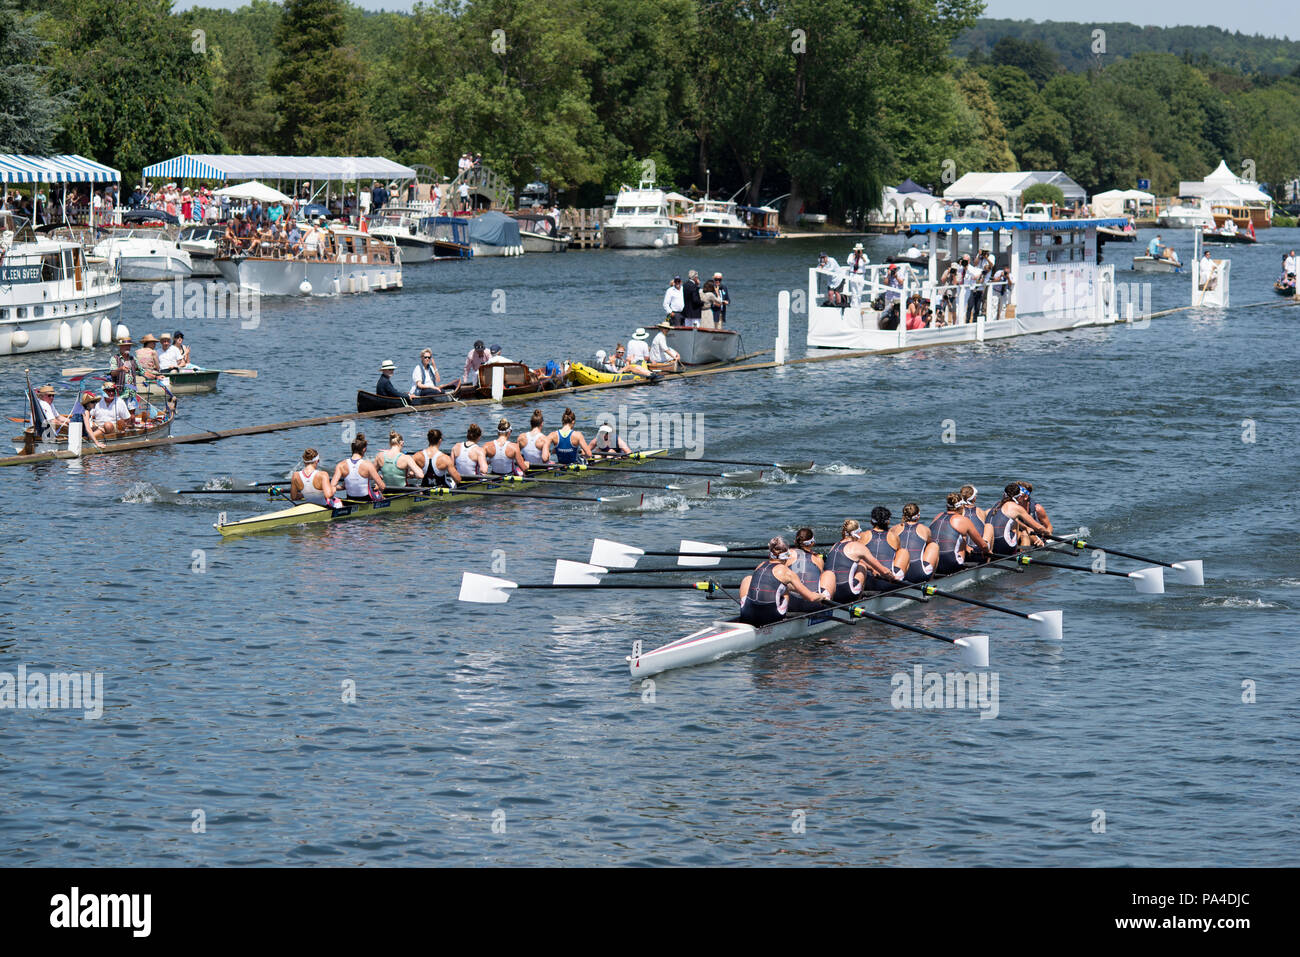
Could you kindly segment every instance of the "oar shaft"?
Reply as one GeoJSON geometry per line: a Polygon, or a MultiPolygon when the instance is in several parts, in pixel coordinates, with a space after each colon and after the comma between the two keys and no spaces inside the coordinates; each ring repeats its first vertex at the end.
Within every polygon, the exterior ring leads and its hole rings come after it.
{"type": "MultiPolygon", "coordinates": [[[[683,567],[668,567],[664,568],[636,569],[613,569],[603,574],[610,575],[629,575],[662,574],[674,573],[686,575],[699,574],[699,568],[683,567]]],[[[710,571],[716,573],[741,572],[751,572],[751,568],[747,566],[724,566],[711,568],[710,571]]]]}
{"type": "Polygon", "coordinates": [[[1092,543],[1086,540],[1066,538],[1050,534],[1045,537],[1059,541],[1066,542],[1077,547],[1076,543],[1083,541],[1083,547],[1091,547],[1109,554],[1137,561],[1158,565],[1169,568],[1176,568],[1174,564],[1156,559],[1125,552],[1092,543]]]}
{"type": "Polygon", "coordinates": [[[928,586],[923,589],[927,594],[932,594],[1011,615],[1030,620],[1030,615],[1014,609],[969,597],[960,595],[928,586]]]}
{"type": "Polygon", "coordinates": [[[550,590],[563,589],[575,589],[596,590],[605,589],[632,590],[687,589],[706,591],[712,590],[706,582],[674,583],[652,582],[639,583],[630,582],[631,583],[553,584],[545,583],[519,584],[515,587],[522,589],[550,590]]]}
{"type": "Polygon", "coordinates": [[[1041,559],[1035,557],[1027,564],[1035,565],[1100,574],[1104,574],[1119,577],[1129,578],[1129,573],[1106,570],[1095,569],[1089,566],[1082,566],[1050,561],[1041,559]]]}
{"type": "Polygon", "coordinates": [[[865,618],[943,641],[952,644],[956,644],[956,639],[929,630],[921,627],[912,625],[883,616],[868,612],[858,607],[854,607],[851,612],[854,617],[865,618]]]}

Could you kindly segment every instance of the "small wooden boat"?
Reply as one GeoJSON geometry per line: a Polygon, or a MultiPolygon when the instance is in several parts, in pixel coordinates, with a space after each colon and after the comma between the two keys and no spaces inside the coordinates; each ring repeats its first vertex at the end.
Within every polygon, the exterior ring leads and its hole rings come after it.
{"type": "Polygon", "coordinates": [[[669,217],[676,224],[678,235],[678,246],[691,246],[700,244],[702,235],[697,221],[690,217],[669,217]]]}
{"type": "Polygon", "coordinates": [[[1217,245],[1255,244],[1258,240],[1245,231],[1239,230],[1232,230],[1226,231],[1222,227],[1213,230],[1205,228],[1202,233],[1203,243],[1217,245]]]}
{"type": "MultiPolygon", "coordinates": [[[[163,438],[170,435],[175,412],[174,407],[161,410],[148,410],[145,418],[136,417],[132,428],[101,440],[104,447],[111,448],[145,440],[163,438]]],[[[13,438],[12,443],[16,452],[21,455],[30,455],[40,452],[68,450],[67,427],[62,428],[56,436],[42,437],[30,424],[22,434],[13,438]]],[[[93,443],[89,437],[82,435],[83,448],[92,447],[93,443]]]]}
{"type": "Polygon", "coordinates": [[[1137,238],[1137,229],[1125,229],[1113,227],[1098,227],[1098,235],[1100,239],[1104,237],[1105,242],[1135,242],[1137,238]]]}
{"type": "Polygon", "coordinates": [[[1132,258],[1132,267],[1134,271],[1143,272],[1161,272],[1176,273],[1182,271],[1182,264],[1166,259],[1144,255],[1132,258]]]}
{"type": "Polygon", "coordinates": [[[1280,279],[1274,282],[1273,286],[1276,293],[1285,297],[1295,297],[1295,281],[1293,277],[1292,278],[1280,279]]]}
{"type": "Polygon", "coordinates": [[[449,392],[436,395],[398,398],[380,395],[362,390],[357,391],[357,412],[369,412],[402,408],[407,407],[417,407],[452,402],[455,394],[449,392]]]}
{"type": "Polygon", "coordinates": [[[718,362],[731,362],[741,353],[740,333],[728,328],[710,328],[675,326],[662,323],[657,328],[664,331],[669,346],[679,354],[684,365],[695,366],[718,362]]]}
{"type": "MultiPolygon", "coordinates": [[[[196,369],[176,371],[163,376],[172,395],[207,393],[216,391],[220,370],[209,370],[196,369]]],[[[142,376],[136,376],[135,386],[137,394],[161,397],[167,395],[167,390],[156,380],[147,379],[142,376]]]]}

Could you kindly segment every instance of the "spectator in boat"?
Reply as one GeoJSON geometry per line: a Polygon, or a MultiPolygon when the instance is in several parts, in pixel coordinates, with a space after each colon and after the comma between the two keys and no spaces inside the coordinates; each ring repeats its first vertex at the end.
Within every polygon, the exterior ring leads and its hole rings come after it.
{"type": "Polygon", "coordinates": [[[439,372],[431,350],[427,348],[421,352],[420,362],[412,371],[412,386],[410,398],[442,394],[439,372]]]}
{"type": "Polygon", "coordinates": [[[663,302],[663,309],[666,313],[667,321],[670,325],[681,325],[684,306],[684,294],[682,288],[680,276],[674,276],[664,295],[663,302]]]}
{"type": "Polygon", "coordinates": [[[254,199],[249,205],[247,213],[247,218],[253,223],[260,227],[264,218],[264,212],[263,208],[258,200],[254,199]]]}
{"type": "Polygon", "coordinates": [[[501,355],[502,348],[500,344],[493,344],[490,349],[491,356],[486,364],[513,364],[515,360],[511,360],[501,355]]]}
{"type": "Polygon", "coordinates": [[[908,305],[905,322],[906,329],[913,330],[925,328],[926,324],[925,319],[924,310],[921,303],[921,298],[918,294],[914,294],[910,299],[908,305]]]}
{"type": "Polygon", "coordinates": [[[271,205],[267,207],[267,216],[270,223],[275,224],[279,224],[284,214],[284,208],[281,200],[274,200],[271,205]]]}
{"type": "Polygon", "coordinates": [[[136,365],[141,374],[147,378],[157,378],[160,371],[160,365],[159,356],[153,345],[159,340],[151,334],[145,334],[140,341],[141,347],[135,354],[136,365]]]}
{"type": "Polygon", "coordinates": [[[648,367],[650,360],[649,334],[645,328],[637,328],[627,345],[627,358],[629,363],[648,367]]]}
{"type": "Polygon", "coordinates": [[[1147,249],[1147,256],[1154,259],[1161,258],[1161,251],[1163,247],[1161,235],[1157,234],[1148,244],[1147,249]]]}
{"type": "Polygon", "coordinates": [[[74,409],[75,414],[79,408],[84,433],[98,449],[104,448],[102,440],[108,433],[97,421],[96,417],[100,406],[100,395],[88,391],[83,393],[78,404],[74,409]]]}
{"type": "Polygon", "coordinates": [[[167,372],[187,368],[190,364],[189,348],[183,344],[183,333],[178,330],[170,337],[165,332],[162,337],[162,352],[159,358],[159,365],[162,371],[167,372]]]}
{"type": "Polygon", "coordinates": [[[486,348],[482,340],[477,340],[467,357],[461,380],[465,385],[477,386],[479,381],[479,371],[482,366],[491,360],[491,354],[486,348]]]}
{"type": "Polygon", "coordinates": [[[718,285],[716,280],[710,279],[700,289],[701,308],[700,319],[698,325],[702,328],[715,328],[717,324],[715,318],[721,306],[721,299],[718,293],[718,285]]]}
{"type": "Polygon", "coordinates": [[[680,360],[680,354],[669,346],[665,333],[661,328],[650,343],[650,361],[656,363],[676,362],[680,360]]]}
{"type": "Polygon", "coordinates": [[[181,220],[186,223],[191,222],[195,219],[194,212],[194,198],[191,190],[187,187],[182,192],[180,211],[181,220]]]}
{"type": "Polygon", "coordinates": [[[1297,274],[1297,260],[1296,251],[1292,248],[1283,259],[1283,273],[1284,277],[1290,276],[1293,277],[1297,274]]]}
{"type": "Polygon", "coordinates": [[[132,209],[137,209],[141,207],[145,204],[147,195],[140,185],[137,185],[132,192],[128,200],[128,207],[132,209]]]}
{"type": "Polygon", "coordinates": [[[702,302],[700,291],[699,273],[693,269],[688,271],[688,276],[683,288],[683,295],[684,303],[682,313],[683,326],[696,327],[700,325],[702,302]]]}
{"type": "Polygon", "coordinates": [[[719,304],[715,314],[715,322],[719,327],[725,324],[727,308],[729,305],[729,294],[723,282],[723,276],[721,272],[715,272],[713,276],[714,290],[719,300],[719,304]]]}
{"type": "Polygon", "coordinates": [[[107,434],[118,434],[131,428],[133,416],[125,401],[119,394],[116,384],[110,381],[102,387],[103,397],[93,418],[95,425],[101,428],[107,434]]]}
{"type": "Polygon", "coordinates": [[[132,343],[129,337],[121,337],[117,341],[119,351],[117,355],[111,357],[109,365],[110,372],[120,391],[135,387],[135,379],[139,371],[138,365],[131,353],[131,347],[132,343]]]}
{"type": "Polygon", "coordinates": [[[395,369],[395,365],[392,360],[384,360],[380,367],[380,376],[375,389],[376,395],[400,399],[406,398],[403,394],[397,390],[392,381],[392,374],[395,369]]]}
{"type": "Polygon", "coordinates": [[[303,235],[295,221],[291,223],[286,238],[289,255],[294,258],[300,258],[303,246],[302,243],[303,235]]]}
{"type": "Polygon", "coordinates": [[[321,238],[319,229],[317,225],[309,222],[306,231],[302,234],[301,249],[301,256],[304,258],[318,258],[321,238]]]}
{"type": "Polygon", "coordinates": [[[69,416],[58,414],[53,404],[53,398],[56,390],[50,385],[46,384],[36,390],[37,400],[40,414],[47,427],[57,431],[65,427],[70,420],[69,416]]]}

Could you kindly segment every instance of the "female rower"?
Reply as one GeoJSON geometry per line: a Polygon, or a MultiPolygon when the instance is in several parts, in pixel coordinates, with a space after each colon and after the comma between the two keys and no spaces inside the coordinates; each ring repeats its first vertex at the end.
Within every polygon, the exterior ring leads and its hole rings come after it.
{"type": "Polygon", "coordinates": [[[412,457],[403,451],[404,441],[402,435],[394,430],[390,430],[390,445],[388,449],[379,453],[374,460],[375,465],[383,478],[386,486],[397,488],[414,485],[423,478],[423,472],[412,457]]]}
{"type": "Polygon", "coordinates": [[[293,473],[291,485],[290,500],[301,501],[326,507],[332,506],[336,500],[334,487],[328,474],[319,468],[320,454],[313,448],[309,448],[304,451],[302,458],[302,467],[293,473]]]}
{"type": "Polygon", "coordinates": [[[511,440],[512,429],[508,420],[504,417],[499,420],[497,438],[483,447],[483,454],[488,461],[491,474],[498,475],[522,474],[528,470],[528,464],[521,452],[519,445],[511,440]]]}
{"type": "Polygon", "coordinates": [[[441,430],[433,428],[427,431],[427,445],[425,449],[414,456],[415,461],[422,471],[422,486],[427,487],[455,488],[462,480],[452,457],[439,448],[443,437],[441,430]]]}
{"type": "MultiPolygon", "coordinates": [[[[815,537],[812,529],[804,527],[798,530],[795,537],[794,547],[790,550],[787,564],[806,588],[810,590],[819,590],[826,563],[822,556],[815,551],[815,537]]],[[[818,604],[796,596],[790,598],[788,610],[792,612],[803,612],[816,610],[818,604]]]]}
{"type": "Polygon", "coordinates": [[[817,602],[825,599],[825,594],[809,590],[794,572],[784,564],[789,550],[782,537],[770,539],[768,558],[742,580],[739,620],[759,627],[781,620],[788,613],[788,592],[792,591],[809,602],[817,602]]]}
{"type": "Polygon", "coordinates": [[[1055,530],[1044,507],[1033,498],[1033,486],[1031,482],[1021,480],[1016,483],[1027,491],[1029,498],[1026,511],[1050,533],[1055,530]]]}
{"type": "Polygon", "coordinates": [[[860,523],[854,519],[847,519],[842,524],[840,541],[833,545],[827,554],[822,582],[822,588],[831,594],[832,601],[838,604],[845,604],[859,598],[866,589],[868,581],[877,577],[891,575],[890,570],[881,563],[861,539],[860,523]]]}
{"type": "Polygon", "coordinates": [[[906,551],[907,561],[904,574],[904,580],[912,583],[919,583],[927,581],[932,577],[938,557],[939,549],[937,543],[931,541],[929,528],[919,523],[919,505],[915,503],[908,503],[903,506],[902,522],[891,530],[898,542],[901,550],[906,551]]]}
{"type": "Polygon", "coordinates": [[[456,469],[461,476],[468,477],[488,474],[489,470],[482,448],[476,443],[482,434],[482,430],[477,423],[471,423],[467,429],[465,442],[458,443],[453,447],[452,454],[456,469]]]}
{"type": "Polygon", "coordinates": [[[1005,486],[1004,495],[989,513],[989,522],[993,530],[992,551],[997,555],[1013,555],[1021,548],[1033,544],[1032,533],[1047,533],[1047,529],[1025,510],[1029,502],[1028,490],[1018,483],[1012,483],[1005,486]]]}
{"type": "Polygon", "coordinates": [[[550,443],[543,429],[544,420],[542,411],[538,409],[533,411],[530,422],[530,431],[520,438],[519,445],[524,458],[530,468],[542,467],[550,464],[550,457],[549,453],[550,443]]]}
{"type": "Polygon", "coordinates": [[[550,433],[547,437],[555,451],[556,458],[559,464],[568,465],[577,463],[579,450],[585,459],[593,458],[592,452],[582,433],[575,430],[576,417],[571,409],[566,408],[562,417],[562,425],[560,431],[550,433]]]}
{"type": "Polygon", "coordinates": [[[907,554],[899,545],[898,537],[891,530],[890,524],[892,517],[891,511],[883,506],[875,506],[871,513],[872,527],[861,540],[879,567],[884,570],[884,574],[876,572],[868,576],[866,583],[873,591],[884,591],[896,588],[903,579],[903,571],[907,565],[907,554]]]}
{"type": "Polygon", "coordinates": [[[341,483],[347,498],[353,499],[380,498],[385,486],[384,480],[372,462],[366,459],[367,440],[363,433],[358,433],[351,444],[351,457],[339,462],[335,469],[331,481],[337,489],[341,483]],[[372,484],[376,487],[378,491],[372,491],[372,484]]]}
{"type": "Polygon", "coordinates": [[[938,546],[939,554],[934,570],[944,575],[959,570],[966,564],[969,541],[982,552],[988,552],[989,548],[982,534],[982,523],[979,527],[963,514],[964,499],[959,491],[947,495],[947,510],[936,518],[929,527],[932,542],[938,546]]]}

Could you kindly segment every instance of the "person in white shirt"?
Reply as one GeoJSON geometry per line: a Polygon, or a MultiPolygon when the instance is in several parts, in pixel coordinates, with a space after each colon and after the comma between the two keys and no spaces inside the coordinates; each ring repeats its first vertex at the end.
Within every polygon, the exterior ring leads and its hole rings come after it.
{"type": "Polygon", "coordinates": [[[512,363],[515,362],[501,355],[501,347],[498,343],[491,346],[491,356],[487,364],[495,364],[512,363]]]}
{"type": "Polygon", "coordinates": [[[1297,272],[1297,258],[1295,250],[1291,250],[1284,259],[1284,274],[1295,276],[1297,272]]]}
{"type": "Polygon", "coordinates": [[[38,406],[42,417],[49,427],[57,431],[68,424],[69,416],[58,414],[53,404],[54,388],[47,384],[36,390],[38,406]]]}
{"type": "Polygon", "coordinates": [[[159,356],[159,366],[164,373],[185,367],[187,363],[184,350],[173,343],[172,336],[164,332],[161,338],[161,352],[159,356]]]}
{"type": "Polygon", "coordinates": [[[851,254],[847,262],[846,267],[854,276],[861,276],[865,275],[870,264],[869,258],[865,253],[863,244],[859,242],[854,246],[851,254]]]}
{"type": "Polygon", "coordinates": [[[682,288],[680,276],[674,276],[664,295],[663,304],[663,309],[670,324],[681,325],[681,314],[684,308],[684,293],[682,288]]]}
{"type": "Polygon", "coordinates": [[[841,273],[839,263],[822,251],[819,255],[816,271],[829,276],[826,298],[826,305],[847,305],[847,298],[844,292],[845,278],[841,273]]]}
{"type": "Polygon", "coordinates": [[[628,363],[643,365],[650,361],[649,335],[646,329],[638,327],[628,343],[626,352],[628,363]]]}
{"type": "Polygon", "coordinates": [[[91,411],[92,423],[105,434],[110,435],[128,430],[132,425],[132,414],[126,403],[117,393],[116,384],[109,382],[103,386],[103,398],[91,411]]]}
{"type": "Polygon", "coordinates": [[[650,360],[655,363],[665,363],[671,361],[680,361],[680,354],[668,345],[665,332],[661,329],[657,333],[650,344],[650,360]]]}
{"type": "Polygon", "coordinates": [[[421,354],[421,362],[414,369],[412,373],[412,388],[410,392],[410,397],[436,395],[442,392],[439,373],[436,364],[433,360],[431,349],[425,348],[421,354]]]}

